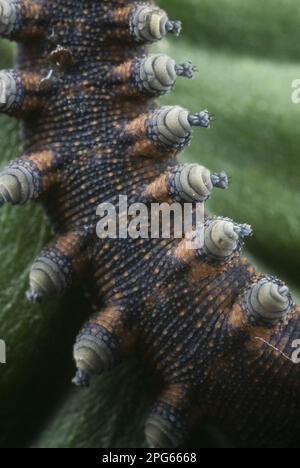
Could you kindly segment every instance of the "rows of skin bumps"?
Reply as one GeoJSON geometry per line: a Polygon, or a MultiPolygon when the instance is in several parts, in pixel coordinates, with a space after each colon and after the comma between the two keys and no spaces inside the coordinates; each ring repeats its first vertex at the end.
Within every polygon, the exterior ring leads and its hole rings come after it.
{"type": "MultiPolygon", "coordinates": [[[[45,295],[57,295],[77,281],[90,297],[93,314],[79,334],[74,351],[78,371],[76,384],[87,384],[91,373],[100,374],[116,365],[130,352],[139,352],[149,367],[160,379],[161,389],[146,421],[146,434],[149,445],[158,447],[181,445],[193,425],[208,422],[246,445],[260,446],[287,445],[300,424],[299,367],[287,358],[292,355],[294,341],[300,338],[300,310],[289,300],[282,316],[272,322],[259,320],[249,305],[256,293],[251,288],[266,278],[257,273],[240,254],[243,239],[226,238],[232,255],[217,259],[210,251],[188,251],[184,242],[177,239],[100,239],[96,236],[97,208],[100,203],[109,202],[117,205],[119,195],[128,195],[128,202],[185,200],[191,193],[182,175],[188,171],[177,164],[177,155],[189,142],[189,134],[184,142],[169,145],[162,141],[169,133],[156,122],[161,111],[155,95],[145,91],[141,79],[147,80],[146,72],[138,73],[147,50],[145,40],[136,41],[133,12],[152,5],[132,1],[66,0],[62,3],[56,0],[11,2],[21,7],[16,29],[5,35],[19,41],[16,106],[10,109],[10,114],[22,119],[25,157],[12,163],[0,179],[2,201],[24,202],[16,191],[11,189],[12,177],[17,177],[23,190],[30,177],[31,198],[42,201],[58,237],[36,260],[32,275],[36,282],[28,295],[31,300],[41,299],[34,287],[44,288],[45,295]]],[[[206,126],[206,113],[189,117],[183,110],[176,114],[188,125],[206,126]]],[[[177,73],[190,77],[189,64],[177,68],[177,73]]],[[[210,179],[222,188],[223,175],[210,179]]],[[[208,176],[204,169],[196,169],[204,181],[208,176]]],[[[179,25],[170,23],[166,28],[177,32],[179,25]]],[[[272,278],[269,282],[281,290],[283,286],[272,278]]],[[[240,234],[248,232],[246,227],[235,230],[240,234]]]]}

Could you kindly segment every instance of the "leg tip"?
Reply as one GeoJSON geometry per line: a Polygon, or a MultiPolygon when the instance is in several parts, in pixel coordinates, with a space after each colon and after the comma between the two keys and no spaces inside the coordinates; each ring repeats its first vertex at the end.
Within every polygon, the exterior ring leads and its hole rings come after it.
{"type": "Polygon", "coordinates": [[[235,230],[236,233],[242,238],[248,237],[252,236],[253,232],[252,228],[250,225],[246,224],[239,224],[241,225],[236,225],[235,230]]]}
{"type": "Polygon", "coordinates": [[[33,304],[37,304],[42,302],[42,295],[36,292],[31,289],[29,289],[26,293],[26,297],[28,301],[32,302],[33,304]]]}
{"type": "Polygon", "coordinates": [[[85,372],[78,370],[75,375],[75,376],[72,380],[72,382],[75,386],[80,387],[89,387],[90,385],[90,375],[85,372]]]}
{"type": "Polygon", "coordinates": [[[182,22],[180,21],[171,21],[169,20],[166,25],[166,29],[168,33],[169,32],[173,34],[177,37],[179,36],[182,30],[182,22]]]}
{"type": "Polygon", "coordinates": [[[66,286],[66,281],[64,273],[59,264],[47,257],[42,255],[35,261],[31,269],[29,277],[30,290],[29,294],[29,298],[33,297],[34,301],[35,298],[42,299],[49,299],[57,297],[63,292],[66,286]]]}
{"type": "Polygon", "coordinates": [[[212,182],[215,188],[216,187],[222,189],[227,189],[229,184],[229,180],[227,175],[223,172],[221,173],[215,173],[211,175],[212,182]]]}
{"type": "Polygon", "coordinates": [[[191,126],[196,126],[206,128],[210,128],[211,120],[212,122],[212,117],[209,113],[206,109],[194,115],[190,114],[189,117],[189,122],[191,126]]]}
{"type": "Polygon", "coordinates": [[[193,77],[193,73],[194,75],[195,67],[191,64],[193,63],[189,61],[184,63],[176,65],[175,69],[178,76],[187,77],[185,78],[192,79],[193,77]]]}
{"type": "Polygon", "coordinates": [[[152,418],[147,421],[145,428],[145,435],[147,444],[149,448],[160,448],[158,449],[166,448],[170,449],[178,447],[180,440],[179,434],[178,434],[176,429],[167,421],[160,418],[152,418]]]}

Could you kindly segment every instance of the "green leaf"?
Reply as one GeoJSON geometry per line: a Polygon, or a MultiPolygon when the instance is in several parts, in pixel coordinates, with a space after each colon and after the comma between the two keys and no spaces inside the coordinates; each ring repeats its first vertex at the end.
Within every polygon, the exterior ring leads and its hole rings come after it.
{"type": "MultiPolygon", "coordinates": [[[[299,277],[300,217],[298,209],[300,169],[298,158],[300,107],[291,103],[292,81],[300,77],[300,69],[295,60],[299,55],[299,10],[295,0],[273,0],[245,2],[238,0],[172,0],[159,2],[171,11],[174,18],[182,18],[186,26],[181,40],[163,41],[158,48],[181,61],[191,58],[200,71],[193,81],[179,80],[175,92],[162,102],[180,104],[195,111],[207,107],[216,117],[212,130],[195,132],[195,139],[183,159],[201,162],[213,170],[226,170],[232,180],[227,192],[216,191],[208,207],[216,213],[232,217],[238,221],[250,222],[254,229],[254,237],[247,245],[254,262],[265,271],[278,273],[294,285],[299,277]]],[[[155,387],[135,358],[93,382],[91,389],[79,390],[70,385],[73,370],[72,345],[80,325],[89,312],[89,307],[79,293],[38,307],[28,304],[24,297],[28,284],[28,271],[33,259],[51,237],[51,230],[39,205],[24,207],[3,207],[0,212],[0,338],[7,342],[7,365],[0,365],[0,446],[69,447],[143,447],[143,424],[155,387]]],[[[1,165],[21,154],[18,126],[12,120],[2,117],[0,121],[1,165]]],[[[186,443],[191,446],[222,446],[229,443],[218,435],[198,428],[186,443]]],[[[11,67],[13,48],[4,41],[0,42],[1,67],[11,67]]],[[[300,296],[294,287],[295,298],[300,296]]]]}
{"type": "Polygon", "coordinates": [[[295,62],[300,58],[299,44],[300,36],[299,26],[300,20],[300,13],[298,0],[254,0],[248,1],[242,0],[193,0],[160,0],[159,3],[161,7],[166,9],[172,18],[180,18],[183,22],[184,28],[183,33],[196,47],[200,45],[230,52],[239,53],[243,55],[252,55],[279,60],[295,62]]]}

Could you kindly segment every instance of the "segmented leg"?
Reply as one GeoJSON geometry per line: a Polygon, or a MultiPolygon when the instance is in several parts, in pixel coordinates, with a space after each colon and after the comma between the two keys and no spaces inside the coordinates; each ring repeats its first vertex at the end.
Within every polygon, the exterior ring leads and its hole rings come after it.
{"type": "Polygon", "coordinates": [[[94,314],[83,327],[78,336],[74,348],[74,359],[78,370],[73,381],[78,386],[88,386],[92,375],[98,375],[113,368],[119,361],[121,355],[125,353],[132,344],[132,335],[129,331],[126,324],[126,316],[121,308],[115,305],[111,305],[98,313],[94,314]]]}
{"type": "Polygon", "coordinates": [[[212,175],[208,169],[197,164],[178,165],[160,176],[147,186],[142,195],[141,199],[147,201],[155,201],[172,203],[173,201],[184,202],[204,202],[208,200],[214,187],[226,189],[228,185],[228,176],[224,173],[213,173],[212,175]]]}
{"type": "Polygon", "coordinates": [[[154,158],[167,158],[174,157],[190,143],[192,134],[192,127],[196,126],[208,128],[210,124],[210,116],[206,110],[194,115],[191,114],[186,110],[178,106],[166,106],[147,114],[141,116],[126,125],[120,136],[120,141],[127,142],[130,144],[130,153],[132,157],[143,156],[146,154],[154,158]]]}
{"type": "Polygon", "coordinates": [[[145,431],[146,438],[149,447],[156,448],[174,448],[179,446],[183,441],[187,434],[188,426],[188,408],[189,402],[187,394],[187,390],[184,385],[174,384],[175,385],[170,385],[162,391],[154,404],[146,422],[145,431]]]}
{"type": "Polygon", "coordinates": [[[32,112],[35,111],[41,110],[45,104],[47,96],[54,90],[57,82],[53,71],[49,70],[45,75],[40,75],[36,73],[26,72],[17,72],[13,70],[2,70],[0,73],[0,112],[9,115],[16,117],[23,117],[32,112]]]}
{"type": "Polygon", "coordinates": [[[22,40],[39,36],[43,34],[44,30],[44,23],[47,19],[49,12],[45,6],[45,2],[38,0],[33,0],[29,1],[25,0],[0,0],[0,33],[2,37],[6,37],[11,39],[22,40]]]}
{"type": "Polygon", "coordinates": [[[80,231],[73,231],[59,237],[45,249],[41,253],[32,265],[30,273],[30,289],[27,293],[27,298],[33,302],[38,302],[45,298],[59,296],[69,287],[83,270],[87,260],[87,254],[86,249],[91,233],[88,228],[80,231]]]}
{"type": "Polygon", "coordinates": [[[22,204],[37,199],[47,192],[56,182],[58,178],[56,167],[55,154],[49,151],[39,153],[35,153],[16,160],[10,163],[5,169],[0,172],[0,204],[2,205],[7,202],[14,204],[22,204]]]}
{"type": "Polygon", "coordinates": [[[111,71],[111,67],[107,66],[107,70],[99,70],[103,78],[98,79],[99,84],[108,81],[114,92],[128,97],[150,96],[157,97],[166,94],[172,90],[176,83],[177,77],[193,78],[193,68],[191,62],[186,62],[178,65],[171,57],[163,54],[155,54],[132,60],[116,66],[111,71]]]}

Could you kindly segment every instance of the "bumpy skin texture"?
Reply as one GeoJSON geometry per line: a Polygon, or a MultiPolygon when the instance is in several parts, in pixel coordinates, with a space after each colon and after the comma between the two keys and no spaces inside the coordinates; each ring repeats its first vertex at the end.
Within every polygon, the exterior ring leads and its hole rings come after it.
{"type": "Polygon", "coordinates": [[[248,226],[234,227],[230,220],[207,220],[207,248],[189,251],[186,242],[175,239],[100,239],[96,236],[97,208],[100,203],[109,202],[118,205],[118,195],[128,195],[128,204],[136,201],[205,201],[213,186],[224,188],[227,182],[224,174],[211,176],[204,168],[179,166],[175,156],[190,142],[192,125],[209,126],[209,118],[206,112],[192,116],[182,108],[160,109],[155,97],[171,89],[176,75],[190,77],[192,70],[189,63],[176,66],[172,59],[163,56],[145,60],[146,43],[160,39],[166,32],[179,32],[179,24],[170,22],[161,12],[148,16],[153,4],[122,0],[10,1],[3,2],[6,15],[0,30],[2,35],[20,42],[17,71],[9,73],[2,79],[10,85],[3,88],[7,95],[0,104],[1,111],[23,119],[24,155],[0,173],[0,202],[23,203],[38,199],[43,203],[57,234],[56,240],[43,251],[32,267],[28,297],[35,301],[62,293],[68,287],[79,281],[90,297],[94,313],[79,334],[73,351],[78,370],[74,383],[87,385],[92,374],[100,374],[114,366],[128,353],[137,350],[160,379],[162,388],[146,422],[146,436],[150,446],[170,447],[182,444],[193,424],[209,422],[246,446],[287,446],[300,427],[299,365],[291,360],[295,341],[300,339],[300,312],[279,281],[259,275],[240,255],[243,237],[250,233],[248,226]],[[249,300],[251,288],[267,280],[269,288],[257,287],[262,294],[255,305],[249,300]],[[254,312],[257,307],[264,316],[265,307],[275,320],[263,320],[254,312]],[[222,221],[213,235],[209,228],[216,221],[222,221]]]}

